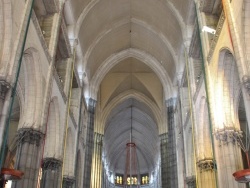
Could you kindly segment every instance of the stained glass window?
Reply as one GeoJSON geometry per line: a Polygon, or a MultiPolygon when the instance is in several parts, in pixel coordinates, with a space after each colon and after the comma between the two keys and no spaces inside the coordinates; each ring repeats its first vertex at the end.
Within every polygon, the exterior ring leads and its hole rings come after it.
{"type": "Polygon", "coordinates": [[[127,177],[127,185],[137,185],[138,184],[138,180],[136,176],[131,176],[133,177],[127,177]]]}
{"type": "Polygon", "coordinates": [[[115,179],[115,184],[118,185],[123,185],[123,175],[119,174],[116,174],[115,179]]]}
{"type": "Polygon", "coordinates": [[[144,185],[149,184],[149,175],[148,174],[144,174],[142,175],[141,176],[141,185],[144,185]]]}

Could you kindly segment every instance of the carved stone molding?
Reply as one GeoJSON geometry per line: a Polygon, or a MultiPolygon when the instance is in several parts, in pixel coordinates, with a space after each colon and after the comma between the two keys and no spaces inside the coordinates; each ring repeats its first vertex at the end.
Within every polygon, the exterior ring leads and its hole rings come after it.
{"type": "Polygon", "coordinates": [[[46,55],[48,62],[50,63],[52,59],[50,54],[49,51],[49,50],[45,41],[44,37],[42,33],[41,28],[38,21],[35,13],[33,9],[32,16],[32,18],[31,16],[33,22],[39,38],[42,46],[46,55]]]}
{"type": "Polygon", "coordinates": [[[207,60],[209,63],[212,57],[216,46],[221,32],[225,19],[225,15],[223,11],[222,12],[220,18],[218,22],[217,28],[216,29],[216,33],[213,38],[210,45],[210,49],[207,57],[207,60]]]}
{"type": "Polygon", "coordinates": [[[96,137],[95,143],[98,145],[102,146],[103,142],[103,135],[98,133],[95,133],[95,139],[96,137]]]}
{"type": "Polygon", "coordinates": [[[242,136],[242,131],[238,130],[236,130],[236,129],[232,127],[230,128],[231,127],[219,130],[216,130],[214,134],[216,138],[220,143],[220,145],[222,144],[226,144],[231,143],[236,144],[238,141],[242,136]]]}
{"type": "Polygon", "coordinates": [[[250,93],[250,76],[245,75],[245,76],[242,77],[242,82],[245,88],[248,92],[249,95],[250,93]]]}
{"type": "Polygon", "coordinates": [[[201,172],[213,170],[215,166],[214,161],[211,157],[210,159],[208,158],[206,159],[199,160],[197,163],[198,168],[199,167],[201,172]]]}
{"type": "Polygon", "coordinates": [[[167,100],[166,101],[166,105],[168,109],[169,110],[173,112],[175,111],[176,107],[177,99],[175,98],[171,98],[167,100]]]}
{"type": "Polygon", "coordinates": [[[96,103],[97,101],[91,98],[90,98],[88,102],[88,112],[91,112],[89,113],[94,114],[95,113],[95,109],[96,103]]]}
{"type": "Polygon", "coordinates": [[[43,159],[43,165],[42,163],[43,170],[55,170],[55,171],[59,170],[62,165],[62,162],[60,160],[53,158],[47,158],[43,159]]]}
{"type": "Polygon", "coordinates": [[[61,53],[64,58],[68,58],[71,57],[72,53],[71,51],[71,47],[68,36],[66,23],[65,22],[64,18],[62,17],[60,32],[59,37],[59,42],[58,40],[59,45],[59,49],[61,53]]]}
{"type": "Polygon", "coordinates": [[[196,177],[194,176],[190,176],[186,177],[186,180],[185,180],[188,186],[195,187],[196,185],[196,177]]]}
{"type": "Polygon", "coordinates": [[[19,130],[18,131],[18,143],[22,143],[37,144],[35,145],[40,146],[41,141],[44,136],[44,134],[36,130],[35,130],[28,128],[23,128],[19,130]]]}
{"type": "Polygon", "coordinates": [[[161,143],[166,143],[168,138],[168,134],[166,133],[162,134],[160,136],[161,143]]]}
{"type": "Polygon", "coordinates": [[[63,179],[63,187],[68,188],[72,187],[75,181],[75,178],[73,177],[64,176],[63,179]]]}
{"type": "Polygon", "coordinates": [[[55,13],[59,11],[59,1],[55,0],[43,0],[44,4],[45,7],[47,12],[50,14],[51,14],[55,13]]]}
{"type": "Polygon", "coordinates": [[[199,36],[199,32],[198,28],[197,23],[195,23],[192,37],[190,46],[189,51],[189,56],[195,59],[201,59],[201,49],[199,36]]]}
{"type": "Polygon", "coordinates": [[[6,94],[10,88],[11,87],[9,83],[3,80],[0,80],[0,98],[4,100],[6,95],[6,94]]]}

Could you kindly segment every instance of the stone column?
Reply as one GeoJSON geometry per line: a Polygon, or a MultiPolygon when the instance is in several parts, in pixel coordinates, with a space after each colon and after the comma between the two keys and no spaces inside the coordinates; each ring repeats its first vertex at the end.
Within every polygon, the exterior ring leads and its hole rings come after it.
{"type": "Polygon", "coordinates": [[[167,181],[167,187],[171,188],[173,187],[178,188],[178,184],[177,165],[176,144],[175,129],[175,105],[176,99],[172,98],[166,101],[167,108],[168,122],[168,133],[167,152],[167,177],[166,175],[167,181]]]}
{"type": "Polygon", "coordinates": [[[247,91],[248,95],[250,95],[250,76],[243,76],[242,80],[243,84],[243,85],[247,91]]]}
{"type": "Polygon", "coordinates": [[[30,128],[23,128],[19,130],[18,131],[18,139],[17,143],[18,143],[16,155],[16,159],[15,168],[25,173],[21,180],[12,183],[12,188],[37,188],[39,168],[41,163],[40,155],[41,157],[41,142],[44,136],[41,132],[34,130],[30,128]]]}
{"type": "MultiPolygon", "coordinates": [[[[0,147],[2,147],[3,142],[3,137],[5,129],[7,116],[8,116],[8,111],[10,95],[6,93],[9,92],[9,93],[12,91],[9,91],[10,87],[10,84],[3,80],[1,80],[0,83],[0,147]],[[7,98],[6,95],[8,96],[7,98]]],[[[4,148],[0,148],[2,149],[4,148]]]]}
{"type": "Polygon", "coordinates": [[[235,181],[235,180],[232,174],[237,171],[243,169],[241,150],[237,141],[242,135],[241,131],[237,131],[236,129],[232,127],[233,128],[225,128],[222,130],[216,130],[214,134],[215,136],[215,141],[216,157],[218,172],[218,179],[219,187],[236,188],[245,188],[245,184],[241,184],[235,181]]]}
{"type": "Polygon", "coordinates": [[[75,180],[74,178],[65,176],[63,178],[63,183],[62,188],[73,188],[73,187],[75,180]]]}
{"type": "Polygon", "coordinates": [[[102,145],[103,135],[98,133],[94,133],[94,149],[92,161],[91,181],[91,188],[99,188],[101,187],[102,179],[102,145]]]}
{"type": "Polygon", "coordinates": [[[165,133],[161,135],[160,136],[161,145],[160,143],[161,153],[161,181],[162,187],[167,187],[168,184],[167,179],[167,167],[168,163],[167,152],[167,142],[168,137],[167,133],[165,133]]]}
{"type": "Polygon", "coordinates": [[[239,74],[239,77],[243,83],[243,85],[246,87],[242,87],[242,94],[246,111],[247,120],[249,125],[250,119],[250,100],[249,91],[250,85],[249,86],[250,79],[249,81],[250,78],[249,73],[250,75],[249,65],[247,65],[247,59],[246,54],[244,51],[244,40],[242,40],[241,34],[239,24],[237,24],[238,20],[236,20],[235,12],[233,9],[232,5],[231,0],[222,0],[224,12],[227,19],[231,37],[232,37],[232,41],[234,50],[234,54],[236,61],[239,74]]]}
{"type": "Polygon", "coordinates": [[[1,113],[0,120],[2,116],[2,111],[5,99],[5,97],[7,93],[10,88],[10,84],[3,80],[0,80],[0,111],[1,113]]]}
{"type": "Polygon", "coordinates": [[[42,178],[40,188],[47,188],[51,187],[55,188],[59,188],[61,184],[61,177],[62,167],[62,163],[60,160],[53,158],[46,158],[43,160],[42,169],[42,178]]]}
{"type": "Polygon", "coordinates": [[[90,98],[89,100],[88,107],[88,118],[87,131],[86,140],[85,157],[84,166],[83,183],[83,187],[86,188],[90,188],[91,176],[92,157],[92,153],[94,138],[94,118],[96,102],[95,100],[90,98]]]}
{"type": "Polygon", "coordinates": [[[104,165],[102,161],[102,170],[103,168],[102,173],[102,181],[101,188],[106,188],[106,178],[105,174],[104,165]]]}
{"type": "Polygon", "coordinates": [[[197,167],[200,169],[198,170],[199,176],[199,187],[206,188],[212,188],[216,187],[215,176],[215,171],[214,167],[215,167],[213,158],[202,158],[204,159],[199,159],[197,162],[197,167]]]}
{"type": "Polygon", "coordinates": [[[188,186],[188,188],[196,188],[196,180],[195,176],[190,176],[192,177],[186,177],[186,183],[188,186]]]}

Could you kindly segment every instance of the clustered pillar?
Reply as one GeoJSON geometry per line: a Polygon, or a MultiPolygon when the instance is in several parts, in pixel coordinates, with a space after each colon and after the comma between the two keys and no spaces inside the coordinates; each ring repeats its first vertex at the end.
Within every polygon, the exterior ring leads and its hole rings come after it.
{"type": "Polygon", "coordinates": [[[244,188],[246,184],[241,184],[235,181],[235,180],[232,174],[238,170],[242,170],[243,169],[242,160],[241,150],[238,143],[237,144],[237,139],[242,137],[241,132],[232,127],[228,127],[221,130],[217,130],[215,131],[215,135],[216,143],[215,141],[217,163],[218,173],[219,187],[236,188],[244,188]]]}
{"type": "Polygon", "coordinates": [[[94,138],[94,118],[96,102],[94,99],[89,99],[88,108],[88,118],[87,131],[86,140],[85,159],[84,165],[83,186],[85,188],[90,188],[91,176],[92,158],[92,154],[94,138]]]}
{"type": "Polygon", "coordinates": [[[178,183],[177,166],[176,144],[175,133],[175,103],[176,99],[172,98],[168,100],[167,101],[167,106],[168,124],[168,133],[167,152],[167,176],[166,174],[167,182],[167,186],[165,187],[178,187],[178,183]]]}
{"type": "Polygon", "coordinates": [[[215,176],[215,167],[213,158],[204,158],[197,161],[197,165],[199,169],[198,168],[199,176],[199,183],[202,187],[207,188],[211,188],[216,187],[215,176]]]}
{"type": "Polygon", "coordinates": [[[75,180],[76,179],[74,179],[70,177],[64,177],[63,180],[63,184],[62,188],[73,188],[75,180]]]}
{"type": "MultiPolygon", "coordinates": [[[[4,104],[9,102],[5,100],[7,99],[6,98],[7,92],[8,92],[10,88],[10,84],[3,80],[0,80],[0,121],[1,119],[0,124],[0,144],[2,147],[2,143],[4,131],[4,127],[7,116],[8,111],[7,107],[8,105],[4,104]]],[[[0,148],[3,149],[5,148],[0,148]]]]}
{"type": "Polygon", "coordinates": [[[91,187],[92,188],[100,188],[102,183],[102,145],[103,135],[98,133],[93,133],[95,134],[94,139],[94,148],[92,166],[92,175],[91,180],[92,178],[91,187]]]}
{"type": "Polygon", "coordinates": [[[51,158],[46,158],[43,160],[42,169],[42,173],[41,188],[49,188],[47,187],[59,188],[61,184],[61,180],[62,174],[61,176],[62,168],[62,162],[57,159],[51,158]]]}
{"type": "Polygon", "coordinates": [[[161,146],[161,177],[162,187],[167,187],[168,183],[167,178],[167,169],[168,171],[167,166],[168,166],[167,149],[167,143],[168,139],[167,141],[168,136],[166,132],[165,134],[160,135],[161,143],[160,148],[161,146]]]}
{"type": "Polygon", "coordinates": [[[188,186],[188,188],[196,188],[196,180],[195,176],[189,176],[191,177],[186,177],[186,183],[188,186]]]}
{"type": "Polygon", "coordinates": [[[34,130],[30,128],[23,128],[18,131],[18,142],[16,160],[16,164],[15,169],[19,169],[21,171],[25,172],[24,175],[21,180],[12,183],[12,188],[33,188],[37,187],[38,181],[38,176],[39,170],[41,163],[41,143],[42,139],[44,136],[41,132],[34,130]]]}

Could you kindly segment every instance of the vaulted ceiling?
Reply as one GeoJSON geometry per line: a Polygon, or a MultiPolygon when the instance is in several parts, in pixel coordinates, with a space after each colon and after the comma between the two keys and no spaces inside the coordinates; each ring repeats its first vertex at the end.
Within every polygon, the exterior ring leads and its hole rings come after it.
{"type": "Polygon", "coordinates": [[[165,100],[174,96],[176,80],[183,67],[183,49],[184,43],[190,39],[194,13],[192,0],[74,0],[65,2],[68,6],[65,10],[66,20],[69,25],[74,23],[71,35],[78,39],[78,52],[77,57],[79,74],[83,75],[83,79],[86,98],[91,97],[98,101],[96,116],[96,123],[95,131],[104,134],[104,143],[105,159],[109,165],[110,169],[120,173],[124,173],[125,157],[125,150],[126,144],[129,140],[130,129],[132,124],[133,141],[137,144],[137,152],[140,163],[140,171],[143,173],[153,171],[159,158],[159,134],[167,132],[166,117],[166,111],[165,100]]]}

